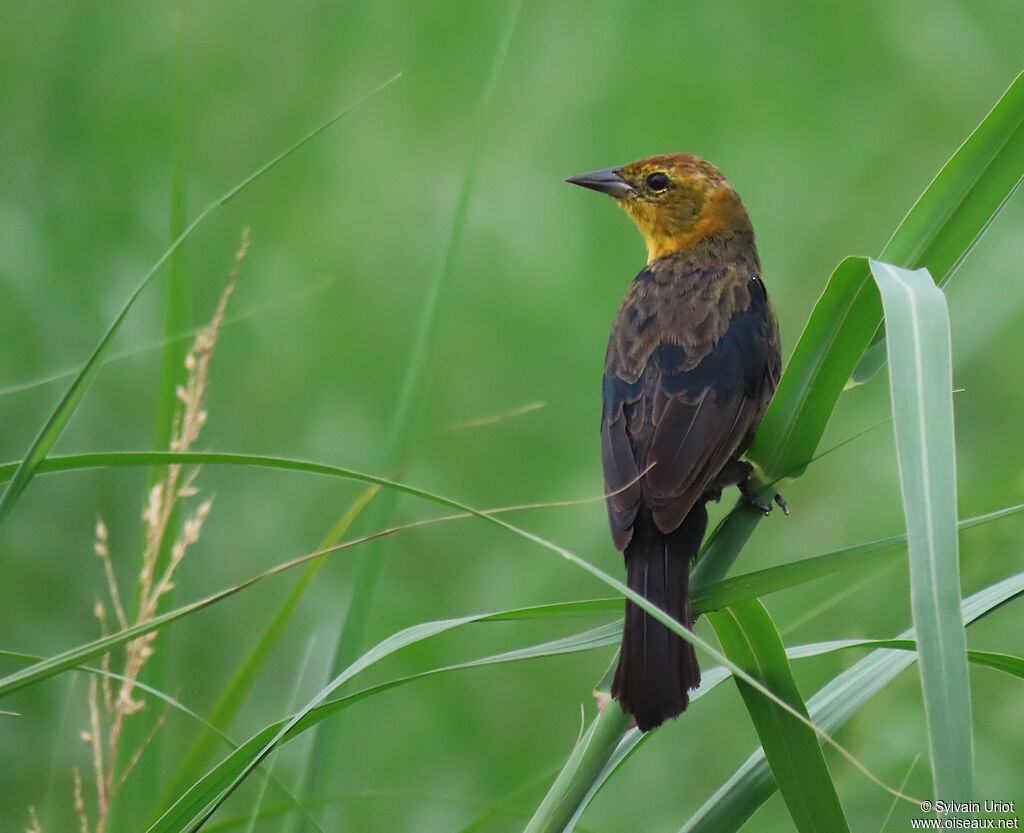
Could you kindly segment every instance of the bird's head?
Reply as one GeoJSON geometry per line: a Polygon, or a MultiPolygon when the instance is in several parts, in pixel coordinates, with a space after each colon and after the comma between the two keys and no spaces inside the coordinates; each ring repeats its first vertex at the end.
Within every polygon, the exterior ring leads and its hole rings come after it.
{"type": "Polygon", "coordinates": [[[620,167],[598,170],[567,178],[568,182],[602,192],[614,197],[636,224],[645,239],[648,251],[648,262],[690,247],[706,239],[751,231],[751,223],[739,196],[717,168],[701,158],[689,153],[674,153],[649,157],[620,167]]]}

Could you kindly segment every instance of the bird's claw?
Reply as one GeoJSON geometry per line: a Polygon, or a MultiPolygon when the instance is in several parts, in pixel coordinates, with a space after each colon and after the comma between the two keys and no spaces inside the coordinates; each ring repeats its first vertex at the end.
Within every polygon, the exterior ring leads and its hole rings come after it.
{"type": "Polygon", "coordinates": [[[786,500],[780,493],[775,493],[771,501],[766,501],[750,486],[749,481],[744,480],[739,486],[742,497],[749,503],[758,509],[762,511],[765,516],[769,515],[773,508],[773,503],[779,507],[786,516],[790,514],[786,500]]]}

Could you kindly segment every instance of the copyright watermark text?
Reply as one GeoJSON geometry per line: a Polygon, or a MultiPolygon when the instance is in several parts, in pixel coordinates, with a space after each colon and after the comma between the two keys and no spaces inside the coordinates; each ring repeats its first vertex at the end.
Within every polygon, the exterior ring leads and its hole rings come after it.
{"type": "Polygon", "coordinates": [[[1014,801],[987,800],[983,801],[960,802],[939,800],[933,801],[923,801],[920,806],[922,813],[936,814],[940,817],[918,818],[911,818],[911,829],[929,830],[956,829],[990,829],[995,830],[1020,829],[1019,820],[1014,801]],[[981,818],[977,814],[985,814],[991,817],[981,818]]]}

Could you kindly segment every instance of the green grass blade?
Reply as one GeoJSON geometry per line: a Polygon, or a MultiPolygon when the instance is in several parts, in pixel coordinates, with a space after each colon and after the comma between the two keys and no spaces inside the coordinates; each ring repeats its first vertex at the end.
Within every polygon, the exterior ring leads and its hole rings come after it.
{"type": "MultiPolygon", "coordinates": [[[[185,260],[185,245],[177,246],[167,261],[167,280],[165,300],[164,343],[162,353],[153,444],[155,448],[170,448],[173,417],[177,402],[175,388],[184,377],[184,364],[189,342],[176,339],[176,335],[188,329],[189,291],[185,260]]],[[[174,31],[174,55],[172,125],[174,153],[174,164],[172,176],[169,233],[171,245],[183,235],[186,227],[185,200],[183,182],[183,153],[181,137],[181,107],[182,87],[180,25],[176,20],[174,31]]]]}
{"type": "Polygon", "coordinates": [[[139,624],[65,651],[7,675],[0,679],[0,698],[73,668],[147,633],[157,630],[165,625],[210,606],[241,591],[266,575],[266,573],[252,580],[159,615],[139,624]]]}
{"type": "MultiPolygon", "coordinates": [[[[907,542],[907,534],[900,534],[808,558],[794,561],[707,584],[695,582],[691,593],[691,604],[695,612],[707,612],[783,590],[832,574],[840,570],[871,563],[895,556],[899,547],[907,542]]],[[[1024,503],[958,521],[958,529],[962,531],[1020,513],[1024,510],[1024,503]]]]}
{"type": "MultiPolygon", "coordinates": [[[[310,559],[327,553],[319,552],[286,563],[259,574],[241,583],[122,630],[72,648],[0,678],[0,698],[69,670],[132,640],[220,602],[262,581],[310,559]]],[[[621,611],[621,602],[602,599],[536,606],[504,613],[490,614],[485,617],[492,620],[546,617],[577,616],[583,614],[604,614],[621,611]]]]}
{"type": "Polygon", "coordinates": [[[212,811],[247,775],[262,758],[278,745],[321,723],[326,718],[367,697],[428,676],[454,670],[557,654],[614,644],[621,636],[617,625],[605,626],[567,638],[429,671],[384,683],[329,702],[324,702],[343,682],[391,653],[410,644],[467,624],[498,618],[511,618],[522,612],[528,617],[535,609],[473,615],[411,626],[387,638],[365,654],[321,691],[307,706],[288,719],[266,727],[218,764],[177,801],[150,829],[148,833],[166,833],[170,831],[195,830],[212,811]]]}
{"type": "MultiPolygon", "coordinates": [[[[989,113],[944,166],[904,219],[879,256],[880,260],[911,268],[926,267],[945,284],[1024,178],[1024,74],[1020,74],[989,113]]],[[[853,371],[853,380],[859,383],[871,378],[882,366],[887,355],[880,334],[853,371]]]]}
{"type": "MultiPolygon", "coordinates": [[[[164,344],[161,354],[152,444],[154,448],[171,448],[174,413],[179,403],[175,390],[185,381],[185,359],[189,349],[189,341],[172,338],[188,329],[189,291],[185,257],[186,246],[183,242],[167,260],[163,336],[164,344]]],[[[146,746],[148,754],[139,759],[133,770],[133,790],[122,793],[123,799],[111,805],[111,814],[108,820],[111,829],[118,829],[124,820],[146,813],[151,796],[158,794],[161,780],[157,770],[163,755],[165,733],[155,731],[155,715],[140,714],[137,718],[123,724],[116,769],[127,767],[134,750],[146,746]]],[[[173,88],[171,113],[173,154],[174,159],[171,184],[168,245],[180,238],[186,227],[185,200],[183,180],[181,37],[180,18],[176,16],[173,27],[173,88]]],[[[163,650],[154,653],[145,669],[145,677],[156,686],[167,685],[167,660],[173,653],[173,645],[165,641],[163,650]]],[[[157,570],[162,570],[170,559],[175,537],[174,533],[164,535],[156,560],[157,570]]],[[[147,537],[144,522],[140,522],[137,575],[143,573],[147,537]]],[[[173,531],[178,528],[180,509],[174,504],[164,528],[173,531]]],[[[164,476],[164,468],[155,466],[149,472],[147,492],[164,476]]],[[[176,591],[171,589],[164,601],[165,605],[174,605],[176,591]]],[[[139,585],[135,582],[133,606],[137,610],[139,585]]],[[[110,357],[108,353],[101,361],[97,373],[110,357]]]]}
{"type": "Polygon", "coordinates": [[[572,828],[569,822],[584,802],[592,784],[597,780],[627,735],[638,731],[630,729],[632,719],[623,713],[616,701],[609,699],[591,722],[587,730],[575,745],[555,780],[524,829],[524,833],[553,833],[572,828]]]}
{"type": "MultiPolygon", "coordinates": [[[[270,298],[243,311],[225,316],[221,325],[222,330],[270,311],[279,311],[282,305],[304,299],[329,287],[334,281],[327,279],[313,282],[295,291],[270,298]]],[[[171,341],[185,344],[192,341],[203,327],[195,327],[184,330],[180,330],[168,337],[127,347],[119,351],[106,354],[101,363],[103,367],[115,362],[142,355],[149,352],[163,349],[171,341]]],[[[0,398],[43,387],[77,375],[81,368],[76,367],[48,373],[43,376],[8,385],[0,386],[0,398]]]]}
{"type": "MultiPolygon", "coordinates": [[[[467,165],[457,200],[449,233],[439,268],[428,289],[417,324],[405,373],[385,443],[384,469],[392,472],[406,455],[411,438],[415,435],[421,406],[424,378],[441,295],[450,278],[461,243],[467,215],[485,145],[486,130],[520,9],[522,0],[512,0],[492,58],[490,70],[478,105],[467,165]]],[[[379,553],[360,553],[355,577],[330,666],[330,674],[335,675],[354,659],[364,645],[366,627],[379,578],[382,561],[379,553]]],[[[305,791],[312,794],[318,788],[325,743],[318,732],[310,749],[305,791]]],[[[378,501],[368,520],[371,528],[390,525],[396,500],[395,494],[386,494],[378,501]]]]}
{"type": "MultiPolygon", "coordinates": [[[[46,473],[81,470],[99,467],[125,467],[175,463],[186,465],[232,465],[287,470],[356,480],[401,491],[450,508],[461,508],[462,504],[410,486],[341,467],[289,458],[216,452],[162,452],[101,452],[49,457],[42,464],[39,471],[46,473]]],[[[716,582],[694,582],[693,603],[695,612],[704,612],[777,591],[826,575],[835,570],[861,563],[882,550],[905,543],[906,535],[899,535],[716,582]]],[[[960,521],[959,529],[969,529],[1024,511],[1024,503],[960,521]]],[[[10,477],[18,463],[0,464],[0,483],[10,477]]],[[[620,602],[610,600],[606,603],[616,610],[620,602]]]]}
{"type": "MultiPolygon", "coordinates": [[[[539,833],[560,833],[564,830],[572,830],[593,798],[621,765],[648,737],[634,728],[624,732],[616,747],[592,753],[603,755],[607,763],[585,792],[575,784],[578,803],[572,816],[565,824],[558,820],[549,826],[536,828],[539,833]]],[[[819,656],[838,651],[858,648],[895,649],[914,652],[911,661],[916,659],[917,644],[912,639],[866,640],[852,639],[800,645],[786,649],[787,659],[794,660],[819,656]]],[[[1003,671],[1024,680],[1024,659],[1002,654],[969,650],[968,655],[972,663],[1003,671]]],[[[1009,593],[1000,585],[978,593],[980,604],[970,607],[971,601],[965,602],[965,613],[969,612],[977,618],[990,612],[1024,591],[1024,583],[1017,583],[1018,591],[1009,593]]],[[[706,694],[731,676],[728,670],[719,665],[703,670],[701,687],[691,694],[691,702],[706,694]]],[[[726,813],[732,812],[739,819],[744,806],[750,806],[750,815],[768,796],[748,796],[736,795],[736,804],[728,807],[726,813]],[[746,805],[743,798],[749,799],[746,805]]],[[[749,815],[740,819],[735,830],[744,823],[749,815]]],[[[757,759],[761,753],[756,753],[751,759],[757,759]]]]}
{"type": "Polygon", "coordinates": [[[206,207],[163,253],[134,289],[86,362],[73,381],[29,448],[0,499],[0,524],[4,521],[61,434],[101,367],[103,358],[130,309],[154,276],[209,214],[226,203],[276,165],[336,122],[360,104],[394,82],[400,75],[395,75],[332,117],[253,172],[206,207]]]}
{"type": "MultiPolygon", "coordinates": [[[[461,503],[409,485],[344,467],[287,457],[226,452],[117,451],[109,452],[93,452],[49,457],[39,465],[39,474],[78,471],[105,467],[116,468],[174,464],[204,466],[222,465],[263,468],[297,472],[353,480],[399,491],[450,508],[464,508],[461,503]]],[[[1024,504],[1019,504],[960,521],[960,529],[968,529],[1024,511],[1024,504]]],[[[905,541],[905,535],[899,535],[829,554],[825,557],[841,559],[846,554],[866,548],[873,549],[895,545],[905,541]]],[[[14,462],[0,463],[0,484],[9,481],[20,463],[14,462]]],[[[465,509],[469,515],[487,515],[479,510],[465,509]]],[[[707,580],[699,584],[711,585],[707,580]]]]}
{"type": "MultiPolygon", "coordinates": [[[[790,705],[776,696],[762,684],[717,651],[706,641],[685,627],[620,581],[569,550],[491,514],[476,509],[460,502],[413,487],[346,469],[314,463],[300,463],[282,458],[255,458],[250,455],[198,454],[187,453],[173,455],[180,459],[215,459],[220,462],[251,462],[258,459],[260,465],[283,468],[298,468],[305,471],[342,476],[371,483],[376,483],[423,498],[484,520],[554,553],[593,576],[646,611],[684,639],[719,661],[739,677],[818,734],[879,785],[885,787],[830,737],[790,705]]],[[[120,455],[122,461],[134,464],[165,456],[156,452],[120,455]]],[[[22,687],[29,682],[23,677],[12,680],[0,680],[0,696],[14,687],[22,687]]],[[[45,670],[49,676],[62,669],[61,662],[68,663],[68,654],[53,658],[52,665],[45,670]]],[[[270,572],[278,572],[299,562],[294,561],[270,572]]],[[[248,582],[248,585],[268,575],[264,574],[248,582]]],[[[344,682],[347,678],[344,673],[335,679],[344,682]]],[[[227,592],[238,592],[245,584],[227,592]]],[[[100,455],[113,458],[119,455],[100,455]]]]}
{"type": "MultiPolygon", "coordinates": [[[[258,675],[284,631],[301,599],[325,562],[321,559],[316,559],[307,565],[268,623],[256,644],[237,669],[220,694],[210,714],[210,721],[214,726],[228,727],[232,724],[253,686],[258,675]]],[[[205,730],[196,739],[165,784],[154,809],[162,810],[196,778],[218,746],[216,736],[205,730]]],[[[363,492],[342,516],[317,548],[322,551],[335,547],[350,526],[381,487],[374,483],[363,492]]]]}
{"type": "MultiPolygon", "coordinates": [[[[621,622],[614,622],[568,637],[471,661],[429,670],[413,675],[385,682],[323,704],[312,709],[281,737],[281,743],[290,740],[336,713],[366,698],[432,675],[484,665],[510,662],[615,645],[621,639],[621,622]]],[[[181,799],[175,819],[180,822],[189,812],[198,813],[229,783],[229,776],[251,758],[287,724],[285,720],[265,728],[216,766],[181,799]]],[[[528,619],[560,610],[571,616],[577,610],[604,610],[603,605],[570,603],[526,608],[475,617],[465,617],[476,621],[489,620],[528,619]]],[[[692,699],[697,699],[728,678],[729,672],[723,668],[710,669],[692,699]]],[[[629,730],[623,743],[615,750],[614,761],[619,762],[637,745],[641,736],[637,730],[629,730]]],[[[589,785],[585,779],[575,779],[576,784],[585,791],[589,785]]],[[[547,831],[562,830],[561,826],[546,826],[533,829],[547,831]]],[[[151,830],[183,829],[170,826],[151,830]]]]}
{"type": "Polygon", "coordinates": [[[1024,680],[1024,658],[1006,654],[968,650],[968,660],[972,663],[985,666],[993,669],[1002,671],[1018,678],[1024,680]]]}
{"type": "MultiPolygon", "coordinates": [[[[787,649],[787,655],[792,659],[818,656],[840,650],[855,648],[892,649],[918,652],[918,643],[911,639],[866,640],[852,639],[806,644],[787,649]]],[[[1024,659],[1011,655],[984,651],[968,650],[967,654],[969,662],[1001,671],[1024,680],[1024,659]]]]}
{"type": "Polygon", "coordinates": [[[798,342],[748,455],[770,479],[799,476],[812,458],[836,403],[856,362],[866,347],[881,318],[882,309],[864,257],[848,257],[839,264],[829,279],[798,342]]]}
{"type": "Polygon", "coordinates": [[[903,503],[908,533],[912,612],[919,643],[920,669],[936,798],[968,802],[973,794],[973,739],[965,635],[960,619],[960,585],[958,549],[955,446],[953,420],[951,350],[948,313],[945,296],[926,269],[911,271],[871,260],[871,269],[880,289],[885,312],[891,396],[903,503]]]}
{"type": "MultiPolygon", "coordinates": [[[[847,258],[836,268],[799,341],[749,454],[771,479],[798,475],[811,459],[841,391],[852,373],[861,382],[881,366],[877,358],[853,371],[881,322],[882,310],[864,258],[847,258]]],[[[1024,177],[1024,74],[1017,79],[923,193],[884,248],[881,258],[911,268],[925,266],[943,281],[962,260],[1024,177]]]]}
{"type": "MultiPolygon", "coordinates": [[[[918,655],[913,652],[879,648],[834,678],[807,701],[807,707],[813,721],[827,731],[835,732],[872,697],[915,661],[918,655]]],[[[776,787],[763,753],[759,748],[734,774],[689,820],[679,833],[733,833],[741,828],[759,807],[771,797],[776,787]]],[[[1024,593],[1024,573],[1018,573],[964,599],[962,606],[962,622],[967,626],[1000,606],[1024,593]]],[[[899,635],[899,639],[913,639],[915,635],[912,628],[899,635]]]]}
{"type": "MultiPolygon", "coordinates": [[[[707,581],[706,574],[695,571],[692,599],[694,611],[701,613],[788,588],[832,573],[839,569],[866,563],[884,555],[883,550],[901,545],[906,541],[906,535],[898,535],[719,581],[707,581]]],[[[102,467],[126,467],[173,463],[188,465],[236,465],[295,471],[361,481],[398,490],[452,508],[460,508],[461,504],[406,485],[345,468],[289,458],[217,452],[100,452],[49,457],[40,465],[40,473],[52,473],[102,467]]],[[[1024,511],[1024,503],[959,521],[960,530],[973,528],[1024,511]]],[[[18,463],[0,464],[0,484],[12,475],[18,463]]]]}
{"type": "MultiPolygon", "coordinates": [[[[155,687],[137,680],[131,680],[133,688],[146,693],[197,723],[217,736],[219,741],[233,748],[237,748],[237,744],[225,733],[220,731],[217,727],[177,699],[155,687]]],[[[283,796],[289,800],[289,809],[295,809],[306,815],[307,819],[319,829],[315,819],[310,815],[305,807],[286,785],[271,773],[266,772],[267,781],[275,786],[283,796]]],[[[108,678],[122,683],[128,681],[127,677],[105,669],[84,665],[78,665],[73,670],[80,672],[108,678]]],[[[0,658],[9,659],[27,664],[41,661],[45,658],[36,655],[0,649],[0,658]]]]}
{"type": "Polygon", "coordinates": [[[906,535],[898,535],[820,555],[742,574],[706,584],[702,583],[695,586],[691,594],[691,604],[694,611],[699,613],[712,611],[796,586],[834,573],[844,569],[876,562],[881,559],[894,556],[897,552],[896,547],[906,542],[906,535]]]}
{"type": "MultiPolygon", "coordinates": [[[[743,682],[737,679],[738,688],[760,739],[775,780],[797,829],[803,833],[838,833],[849,828],[815,733],[767,700],[743,682]]],[[[800,712],[807,714],[806,707],[794,680],[782,641],[767,611],[759,600],[752,600],[708,615],[709,619],[726,654],[800,712]]]]}
{"type": "MultiPolygon", "coordinates": [[[[813,730],[818,731],[805,717],[716,650],[713,646],[626,585],[570,550],[513,524],[494,514],[477,509],[461,502],[414,487],[341,467],[281,458],[219,453],[122,452],[92,455],[93,460],[117,461],[127,465],[170,459],[180,462],[204,460],[221,463],[240,463],[344,477],[377,484],[431,501],[485,521],[548,550],[588,573],[640,607],[671,630],[727,667],[735,674],[813,730]]],[[[325,553],[320,552],[301,557],[257,576],[242,584],[195,604],[208,605],[270,576],[325,553]]],[[[14,681],[0,680],[0,697],[7,691],[5,685],[16,684],[21,687],[28,683],[20,678],[14,681]]],[[[825,740],[845,754],[832,738],[822,736],[825,740]]],[[[158,618],[137,627],[147,627],[162,618],[158,618]]],[[[80,463],[91,455],[76,455],[80,463]]],[[[863,772],[882,786],[867,770],[860,767],[863,772]]],[[[354,541],[338,547],[350,546],[361,541],[354,541]]],[[[390,533],[386,530],[375,537],[390,533]]],[[[63,668],[48,671],[56,673],[63,668]]]]}
{"type": "MultiPolygon", "coordinates": [[[[305,677],[315,641],[315,636],[310,636],[302,661],[297,669],[287,707],[290,712],[296,708],[300,698],[300,688],[305,677]]],[[[245,833],[254,833],[257,822],[266,799],[266,790],[270,781],[267,777],[260,786],[258,795],[253,803],[245,829],[245,833]]],[[[273,775],[273,767],[277,757],[271,756],[267,761],[265,769],[268,775],[273,775]]],[[[315,827],[319,828],[319,824],[314,822],[315,827]]],[[[306,819],[310,818],[311,814],[307,814],[306,819]]]]}

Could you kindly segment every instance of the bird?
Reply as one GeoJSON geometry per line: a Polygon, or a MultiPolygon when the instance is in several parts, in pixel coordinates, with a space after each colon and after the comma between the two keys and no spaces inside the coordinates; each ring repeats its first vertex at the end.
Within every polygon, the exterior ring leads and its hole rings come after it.
{"type": "MultiPolygon", "coordinates": [[[[752,465],[743,459],[780,379],[781,361],[778,323],[764,283],[751,220],[738,193],[714,165],[691,153],[668,153],[567,178],[567,182],[612,196],[637,226],[646,244],[648,261],[628,287],[612,324],[604,366],[600,436],[607,512],[614,546],[624,553],[628,587],[691,630],[694,624],[689,601],[689,574],[707,527],[707,502],[720,500],[723,489],[734,484],[766,513],[772,508],[748,486],[752,465]]],[[[621,646],[611,694],[643,733],[682,713],[689,705],[689,692],[700,685],[700,670],[693,646],[627,598],[621,646]]]]}

